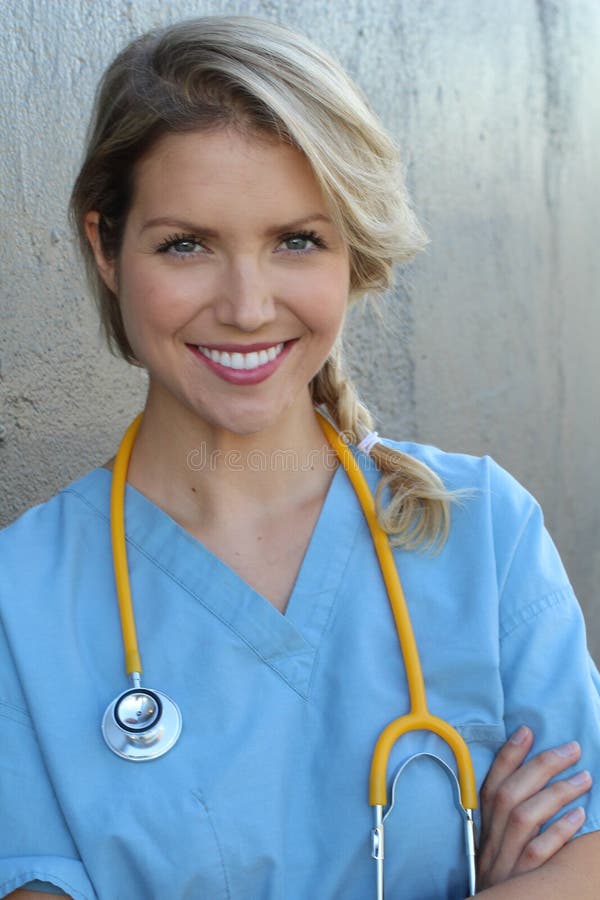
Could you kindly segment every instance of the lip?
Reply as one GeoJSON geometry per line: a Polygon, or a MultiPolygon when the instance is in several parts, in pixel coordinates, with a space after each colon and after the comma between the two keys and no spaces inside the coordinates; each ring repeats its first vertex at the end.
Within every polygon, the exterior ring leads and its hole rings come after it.
{"type": "MultiPolygon", "coordinates": [[[[188,348],[193,354],[199,360],[221,379],[231,384],[238,385],[252,385],[257,384],[267,379],[275,372],[296,343],[298,339],[293,339],[288,341],[280,342],[284,344],[283,350],[276,358],[252,370],[238,370],[223,366],[202,354],[196,345],[187,344],[188,348]]],[[[203,348],[220,350],[224,352],[252,352],[269,348],[277,345],[272,343],[263,343],[250,345],[211,345],[201,344],[203,348]]]]}

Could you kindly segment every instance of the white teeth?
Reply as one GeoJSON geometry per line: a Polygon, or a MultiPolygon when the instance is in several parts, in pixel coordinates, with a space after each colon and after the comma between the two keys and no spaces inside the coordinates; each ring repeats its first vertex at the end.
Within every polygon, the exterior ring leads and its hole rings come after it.
{"type": "Polygon", "coordinates": [[[238,370],[251,370],[263,365],[270,361],[274,360],[282,351],[284,347],[284,343],[280,343],[265,350],[258,351],[252,351],[248,353],[235,352],[231,353],[207,348],[199,345],[198,349],[204,356],[221,365],[230,368],[238,370]]]}

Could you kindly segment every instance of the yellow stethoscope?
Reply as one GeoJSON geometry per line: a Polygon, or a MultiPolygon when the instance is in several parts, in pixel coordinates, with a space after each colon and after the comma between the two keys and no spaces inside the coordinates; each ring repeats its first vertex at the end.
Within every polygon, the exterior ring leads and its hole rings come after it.
{"type": "MultiPolygon", "coordinates": [[[[319,421],[326,438],[335,451],[356,493],[369,527],[393,613],[406,672],[410,701],[410,712],[393,720],[382,731],[376,743],[372,759],[369,784],[369,803],[374,809],[374,827],[371,832],[371,853],[376,862],[377,900],[383,900],[384,825],[393,807],[396,783],[408,763],[419,756],[433,756],[451,775],[457,787],[459,804],[464,823],[466,856],[468,862],[469,896],[475,896],[475,836],[473,812],[477,807],[477,795],[473,765],[465,740],[450,724],[428,711],[424,681],[410,618],[388,538],[377,520],[374,500],[363,474],[349,447],[326,419],[317,412],[319,421]],[[437,735],[450,747],[455,759],[458,775],[440,758],[428,753],[415,754],[396,771],[392,786],[392,803],[383,815],[387,803],[387,770],[391,750],[402,735],[413,731],[428,731],[437,735]]],[[[124,502],[128,464],[141,419],[140,414],[127,429],[115,458],[111,487],[111,534],[116,585],[124,644],[126,669],[132,685],[108,706],[102,721],[102,733],[110,749],[124,759],[139,761],[156,759],[173,747],[180,735],[182,723],[181,714],[175,702],[164,693],[141,687],[142,666],[138,648],[128,569],[125,537],[124,502]]]]}

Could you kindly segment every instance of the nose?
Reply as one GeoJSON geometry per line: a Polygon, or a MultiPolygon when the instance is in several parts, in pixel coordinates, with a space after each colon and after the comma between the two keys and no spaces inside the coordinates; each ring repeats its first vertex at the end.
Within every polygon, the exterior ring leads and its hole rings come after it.
{"type": "Polygon", "coordinates": [[[241,331],[254,332],[275,319],[275,304],[272,286],[257,261],[247,259],[230,262],[221,283],[215,306],[217,320],[222,324],[234,327],[241,331]]]}

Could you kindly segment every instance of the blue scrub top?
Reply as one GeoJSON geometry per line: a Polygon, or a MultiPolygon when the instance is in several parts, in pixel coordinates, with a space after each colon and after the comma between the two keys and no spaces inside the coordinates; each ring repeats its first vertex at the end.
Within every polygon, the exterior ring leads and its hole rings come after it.
{"type": "MultiPolygon", "coordinates": [[[[126,520],[132,587],[145,684],[173,696],[183,712],[183,731],[177,746],[161,759],[137,764],[117,757],[105,746],[99,726],[107,704],[127,686],[110,550],[108,470],[96,469],[20,519],[0,535],[0,897],[23,884],[49,882],[79,900],[201,900],[361,900],[374,895],[375,864],[370,857],[371,810],[367,795],[371,753],[382,727],[409,708],[405,674],[391,612],[367,526],[346,474],[336,470],[284,616],[141,493],[127,489],[126,520]]],[[[575,738],[583,745],[582,761],[600,784],[600,709],[597,672],[587,654],[582,616],[535,500],[491,460],[449,454],[412,444],[390,444],[430,464],[450,489],[471,488],[471,495],[453,508],[450,538],[439,555],[395,550],[421,656],[431,712],[449,720],[469,743],[480,785],[500,745],[523,722],[536,734],[535,752],[575,738]]],[[[427,758],[412,762],[398,786],[396,807],[387,827],[385,868],[388,896],[425,900],[462,899],[467,891],[461,825],[452,788],[440,766],[427,758]]],[[[416,732],[402,739],[391,754],[390,775],[410,755],[424,749],[452,759],[437,737],[416,732]]],[[[585,832],[600,828],[600,790],[587,795],[585,832]]],[[[368,457],[357,456],[374,490],[379,476],[368,457]]]]}

